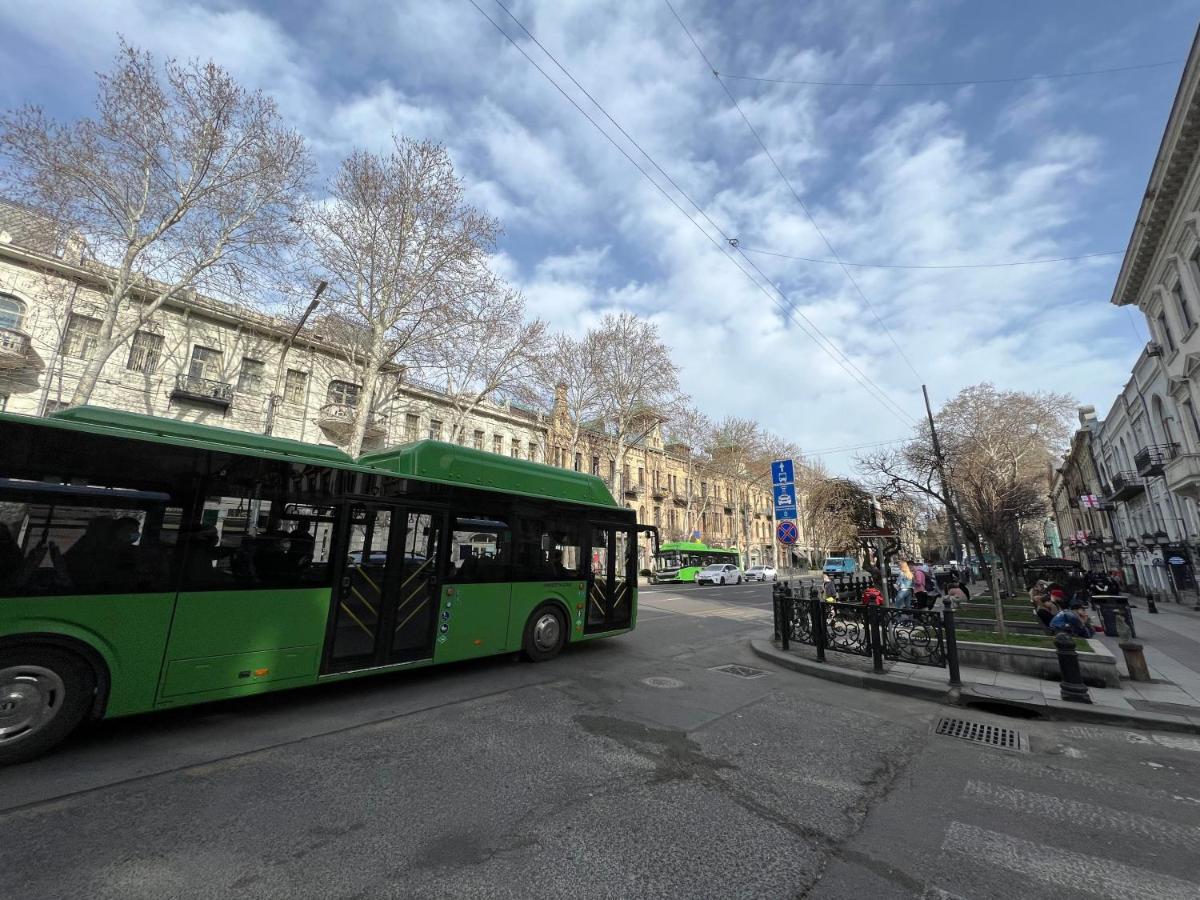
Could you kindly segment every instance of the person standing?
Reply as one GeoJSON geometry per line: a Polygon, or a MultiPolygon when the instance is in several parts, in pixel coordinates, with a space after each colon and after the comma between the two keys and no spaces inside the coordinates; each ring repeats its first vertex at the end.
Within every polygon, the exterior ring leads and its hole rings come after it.
{"type": "Polygon", "coordinates": [[[897,579],[897,592],[893,602],[894,607],[904,609],[911,608],[913,595],[914,573],[907,560],[900,560],[899,565],[900,574],[897,579]]]}
{"type": "Polygon", "coordinates": [[[926,609],[928,602],[928,585],[927,574],[922,565],[918,563],[911,568],[912,578],[912,584],[913,606],[918,609],[926,609]]]}

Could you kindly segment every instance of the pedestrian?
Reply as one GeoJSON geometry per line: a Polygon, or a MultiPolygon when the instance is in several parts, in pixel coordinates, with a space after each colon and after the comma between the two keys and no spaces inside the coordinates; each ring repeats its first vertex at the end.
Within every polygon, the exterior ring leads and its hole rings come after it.
{"type": "Polygon", "coordinates": [[[1095,635],[1094,629],[1090,624],[1085,602],[1076,600],[1071,602],[1071,608],[1058,613],[1050,620],[1049,627],[1055,633],[1064,632],[1073,636],[1089,638],[1095,635]]]}
{"type": "Polygon", "coordinates": [[[928,576],[923,564],[918,563],[911,568],[912,576],[912,582],[913,606],[918,609],[924,609],[928,607],[929,600],[928,595],[928,576]]]}
{"type": "Polygon", "coordinates": [[[822,573],[824,599],[828,602],[835,602],[838,598],[838,593],[837,584],[829,573],[822,573]]]}
{"type": "Polygon", "coordinates": [[[905,609],[911,608],[913,595],[914,573],[907,560],[900,560],[899,565],[900,572],[896,583],[897,591],[893,603],[894,607],[905,609]]]}

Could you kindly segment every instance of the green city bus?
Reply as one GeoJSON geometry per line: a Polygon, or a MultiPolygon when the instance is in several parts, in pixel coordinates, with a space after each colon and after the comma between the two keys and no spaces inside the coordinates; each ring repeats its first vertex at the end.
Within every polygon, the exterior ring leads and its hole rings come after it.
{"type": "Polygon", "coordinates": [[[654,583],[689,583],[694,582],[696,574],[700,569],[713,564],[731,564],[740,567],[740,553],[736,550],[710,547],[701,542],[681,542],[664,542],[655,556],[654,583]]]}
{"type": "Polygon", "coordinates": [[[520,650],[535,662],[553,658],[565,644],[629,632],[637,624],[637,532],[657,533],[617,504],[600,478],[435,441],[423,441],[353,459],[335,448],[112,410],[78,406],[43,419],[0,413],[0,764],[26,760],[58,743],[86,718],[113,717],[520,650]]]}

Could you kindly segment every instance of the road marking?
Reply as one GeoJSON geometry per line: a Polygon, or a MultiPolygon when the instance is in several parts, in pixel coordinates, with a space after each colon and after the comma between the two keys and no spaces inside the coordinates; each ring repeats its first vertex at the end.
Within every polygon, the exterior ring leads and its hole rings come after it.
{"type": "Polygon", "coordinates": [[[968,781],[963,792],[964,797],[997,807],[1100,831],[1138,835],[1151,841],[1200,851],[1200,829],[1177,824],[1156,818],[1122,811],[1060,797],[977,781],[968,781]]]}
{"type": "Polygon", "coordinates": [[[1180,802],[1200,805],[1200,797],[1182,795],[1176,792],[1146,788],[1134,783],[1087,772],[1061,768],[1037,762],[1027,762],[1022,758],[1014,756],[998,757],[988,762],[990,770],[1002,769],[1032,778],[1051,780],[1092,789],[1130,794],[1143,798],[1164,802],[1180,802]]]}
{"type": "Polygon", "coordinates": [[[942,851],[965,854],[979,863],[998,867],[1054,886],[1068,893],[1084,891],[1115,900],[1193,900],[1200,895],[1200,884],[1113,862],[1107,859],[1062,850],[957,822],[951,822],[942,845],[942,851]]]}

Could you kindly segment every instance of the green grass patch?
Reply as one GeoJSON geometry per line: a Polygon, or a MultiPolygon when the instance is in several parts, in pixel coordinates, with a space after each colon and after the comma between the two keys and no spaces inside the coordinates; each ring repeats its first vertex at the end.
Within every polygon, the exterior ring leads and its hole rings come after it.
{"type": "MultiPolygon", "coordinates": [[[[961,604],[956,613],[963,618],[988,619],[995,620],[995,607],[985,605],[961,604]]],[[[1032,609],[1019,607],[1004,607],[1003,614],[1006,621],[1033,622],[1038,622],[1036,614],[1032,609]]]]}
{"type": "MultiPolygon", "coordinates": [[[[1038,647],[1051,650],[1055,649],[1054,636],[1050,635],[1033,635],[1014,633],[1008,633],[1002,638],[995,632],[964,629],[956,629],[956,637],[958,641],[1000,644],[1018,646],[1038,647]]],[[[1090,646],[1085,638],[1075,638],[1077,649],[1084,652],[1090,652],[1090,646]]]]}

